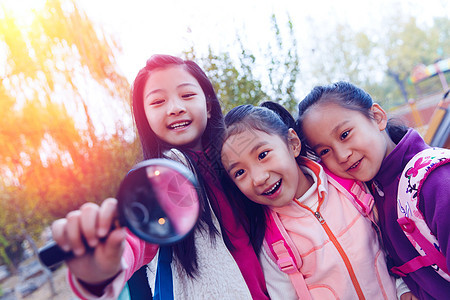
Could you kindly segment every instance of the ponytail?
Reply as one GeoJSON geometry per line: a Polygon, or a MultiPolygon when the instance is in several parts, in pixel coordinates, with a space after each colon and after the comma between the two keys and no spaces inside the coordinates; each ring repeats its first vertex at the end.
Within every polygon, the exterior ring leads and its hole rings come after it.
{"type": "Polygon", "coordinates": [[[267,101],[260,104],[261,107],[264,107],[269,109],[276,113],[281,119],[285,125],[289,128],[294,128],[295,130],[295,120],[288,110],[287,110],[281,105],[275,102],[269,101],[267,101]]]}

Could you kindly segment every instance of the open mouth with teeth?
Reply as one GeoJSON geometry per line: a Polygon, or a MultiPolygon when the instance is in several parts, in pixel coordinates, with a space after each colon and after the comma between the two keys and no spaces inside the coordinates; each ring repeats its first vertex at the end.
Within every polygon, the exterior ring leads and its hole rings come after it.
{"type": "Polygon", "coordinates": [[[361,161],[360,159],[359,161],[358,161],[354,164],[347,170],[350,170],[356,168],[358,165],[359,167],[359,165],[361,161]]]}
{"type": "Polygon", "coordinates": [[[186,127],[191,124],[191,121],[184,121],[182,122],[174,123],[169,125],[168,128],[171,129],[178,129],[186,127]]]}
{"type": "Polygon", "coordinates": [[[263,193],[262,194],[262,195],[269,196],[273,194],[279,189],[281,185],[282,179],[281,179],[273,185],[269,190],[263,193]]]}

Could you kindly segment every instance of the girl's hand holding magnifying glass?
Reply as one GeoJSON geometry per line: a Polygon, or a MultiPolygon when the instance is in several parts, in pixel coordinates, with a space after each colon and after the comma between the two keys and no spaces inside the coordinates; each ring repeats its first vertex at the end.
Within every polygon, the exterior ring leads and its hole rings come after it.
{"type": "Polygon", "coordinates": [[[85,283],[94,285],[102,283],[111,279],[121,271],[121,257],[123,253],[126,234],[124,227],[118,227],[111,230],[114,221],[117,217],[117,200],[113,198],[108,198],[99,206],[93,203],[87,203],[81,206],[79,210],[70,212],[65,218],[55,221],[52,225],[53,240],[65,251],[73,253],[73,257],[66,261],[73,275],[85,283]]]}

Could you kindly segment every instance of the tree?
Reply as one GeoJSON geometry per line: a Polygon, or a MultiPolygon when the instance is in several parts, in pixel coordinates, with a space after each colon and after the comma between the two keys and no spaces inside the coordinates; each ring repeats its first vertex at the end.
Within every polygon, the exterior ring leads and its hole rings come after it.
{"type": "Polygon", "coordinates": [[[254,56],[248,53],[241,44],[241,52],[239,56],[239,63],[237,67],[227,53],[214,54],[210,48],[207,57],[202,59],[203,68],[212,82],[218,97],[220,99],[224,113],[225,113],[235,106],[243,104],[251,104],[255,105],[267,99],[267,95],[262,89],[261,83],[259,79],[255,78],[252,72],[255,60],[254,56]]]}
{"type": "Polygon", "coordinates": [[[63,216],[87,201],[98,202],[108,196],[114,196],[121,179],[138,158],[139,147],[130,124],[130,107],[126,101],[129,91],[129,83],[121,73],[114,58],[121,50],[117,43],[99,28],[96,28],[72,0],[49,0],[41,11],[33,11],[33,23],[24,26],[18,23],[13,12],[3,5],[5,13],[0,20],[0,49],[5,49],[5,59],[2,63],[0,91],[1,106],[0,115],[0,210],[0,233],[7,241],[22,241],[28,236],[37,238],[40,233],[54,218],[63,216]]]}
{"type": "Polygon", "coordinates": [[[274,45],[269,45],[262,58],[257,60],[254,50],[248,48],[243,42],[240,34],[236,33],[236,41],[240,50],[235,60],[228,52],[215,53],[210,45],[206,57],[197,57],[193,48],[183,54],[186,58],[199,61],[210,79],[221,102],[224,113],[228,112],[233,107],[244,104],[258,105],[264,101],[270,100],[283,104],[291,113],[295,111],[298,100],[296,93],[296,86],[300,71],[300,59],[298,54],[297,43],[294,32],[294,25],[289,17],[287,24],[288,33],[286,38],[279,25],[275,15],[272,15],[271,19],[274,37],[276,41],[274,45]]]}
{"type": "Polygon", "coordinates": [[[414,66],[420,63],[431,63],[436,57],[436,52],[432,50],[436,44],[433,40],[428,40],[426,31],[418,27],[414,17],[410,17],[406,22],[398,21],[399,19],[391,20],[390,25],[390,33],[386,38],[383,45],[387,59],[387,75],[393,78],[398,87],[405,102],[409,101],[409,93],[406,84],[407,79],[414,66]]]}
{"type": "Polygon", "coordinates": [[[441,58],[445,58],[450,55],[449,36],[450,20],[446,18],[435,18],[431,25],[417,23],[417,18],[398,12],[384,19],[381,26],[375,28],[358,31],[353,30],[348,24],[338,24],[325,33],[314,32],[312,56],[303,58],[313,61],[312,76],[314,80],[312,85],[329,83],[339,80],[348,80],[369,92],[380,103],[387,108],[404,103],[415,94],[414,88],[408,84],[408,78],[415,66],[421,64],[428,65],[441,58]]]}
{"type": "Polygon", "coordinates": [[[270,89],[269,94],[272,94],[272,100],[281,104],[291,112],[295,111],[299,100],[296,93],[297,80],[300,74],[300,59],[298,51],[297,41],[295,35],[294,25],[289,15],[288,17],[287,24],[288,35],[285,38],[274,13],[271,18],[274,36],[276,41],[274,46],[269,44],[266,59],[270,62],[268,68],[269,73],[268,73],[270,89]]]}
{"type": "Polygon", "coordinates": [[[436,51],[438,57],[442,58],[446,58],[450,57],[450,19],[443,17],[434,18],[434,20],[431,30],[432,32],[430,38],[434,39],[437,43],[437,47],[436,51]]]}
{"type": "Polygon", "coordinates": [[[373,74],[378,66],[373,63],[376,59],[377,52],[375,47],[376,45],[365,32],[359,31],[355,32],[348,24],[338,24],[334,27],[330,27],[331,30],[320,36],[316,36],[312,43],[313,49],[310,58],[304,58],[310,60],[312,65],[312,74],[314,85],[318,85],[326,84],[341,80],[349,81],[360,86],[365,86],[374,81],[373,74]]]}

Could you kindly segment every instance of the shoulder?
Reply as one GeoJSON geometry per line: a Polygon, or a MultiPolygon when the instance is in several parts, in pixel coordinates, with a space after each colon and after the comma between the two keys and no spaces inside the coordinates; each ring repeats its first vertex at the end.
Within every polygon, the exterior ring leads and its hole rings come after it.
{"type": "Polygon", "coordinates": [[[186,155],[179,150],[175,148],[171,148],[163,153],[163,154],[166,158],[171,159],[178,162],[182,163],[185,165],[189,164],[188,163],[188,159],[186,155]]]}
{"type": "Polygon", "coordinates": [[[193,163],[189,157],[186,154],[179,150],[175,148],[171,148],[163,153],[164,157],[180,163],[189,168],[190,171],[194,172],[195,175],[196,173],[195,168],[193,163]]]}

